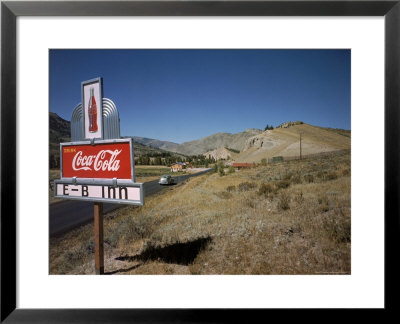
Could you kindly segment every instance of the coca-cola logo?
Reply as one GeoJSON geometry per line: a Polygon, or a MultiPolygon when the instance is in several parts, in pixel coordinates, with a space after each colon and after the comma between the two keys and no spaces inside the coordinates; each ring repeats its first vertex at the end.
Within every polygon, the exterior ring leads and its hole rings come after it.
{"type": "Polygon", "coordinates": [[[115,158],[120,154],[122,150],[115,150],[103,150],[99,151],[96,155],[83,155],[83,151],[78,151],[74,157],[72,161],[72,168],[76,171],[83,170],[92,171],[90,170],[101,171],[99,170],[106,171],[118,171],[120,167],[120,161],[115,158]]]}

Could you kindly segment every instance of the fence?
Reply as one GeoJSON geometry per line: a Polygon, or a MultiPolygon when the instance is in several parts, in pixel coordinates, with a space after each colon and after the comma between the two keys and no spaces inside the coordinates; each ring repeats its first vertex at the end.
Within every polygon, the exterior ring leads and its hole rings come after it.
{"type": "MultiPolygon", "coordinates": [[[[344,150],[339,150],[326,152],[322,152],[313,154],[304,155],[303,154],[301,159],[314,158],[324,157],[341,155],[346,154],[351,152],[351,150],[350,149],[346,149],[344,150]]],[[[298,155],[296,156],[287,156],[289,157],[283,156],[279,156],[266,159],[268,163],[274,163],[286,161],[296,160],[300,160],[300,156],[298,155]]]]}

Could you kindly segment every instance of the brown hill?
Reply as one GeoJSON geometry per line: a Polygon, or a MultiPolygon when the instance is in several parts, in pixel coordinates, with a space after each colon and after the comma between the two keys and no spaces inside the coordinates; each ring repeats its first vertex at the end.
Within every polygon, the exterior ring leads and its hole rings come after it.
{"type": "Polygon", "coordinates": [[[218,133],[196,140],[180,144],[174,148],[170,148],[170,150],[176,152],[181,153],[187,155],[196,155],[203,154],[210,151],[223,147],[227,147],[236,150],[242,150],[248,138],[261,133],[262,131],[259,129],[246,129],[245,131],[233,134],[229,133],[218,133]]]}
{"type": "Polygon", "coordinates": [[[226,160],[230,159],[234,159],[238,156],[239,152],[240,151],[233,150],[225,147],[221,147],[214,150],[207,152],[203,154],[206,158],[210,158],[211,157],[215,159],[215,160],[219,160],[223,159],[226,160]]]}
{"type": "Polygon", "coordinates": [[[351,145],[351,131],[339,131],[335,129],[330,129],[318,127],[303,123],[299,124],[290,125],[290,127],[276,128],[273,130],[268,130],[258,135],[252,137],[248,139],[242,152],[234,159],[238,162],[260,162],[262,159],[277,156],[287,157],[300,155],[300,133],[302,140],[302,155],[313,154],[346,149],[350,149],[351,145]]]}

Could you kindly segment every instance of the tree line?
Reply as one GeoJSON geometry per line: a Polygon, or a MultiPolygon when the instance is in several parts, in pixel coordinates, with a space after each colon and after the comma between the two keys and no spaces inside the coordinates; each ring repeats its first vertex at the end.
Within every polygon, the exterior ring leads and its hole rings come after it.
{"type": "Polygon", "coordinates": [[[264,129],[264,131],[268,130],[272,130],[275,128],[271,125],[268,125],[268,123],[264,129]]]}
{"type": "Polygon", "coordinates": [[[212,157],[206,157],[202,155],[195,155],[183,157],[179,156],[172,155],[166,156],[160,156],[160,154],[156,154],[150,153],[152,154],[145,154],[135,158],[135,165],[161,165],[170,166],[175,163],[182,162],[190,163],[194,167],[203,167],[201,166],[208,167],[210,163],[211,165],[217,161],[212,157]]]}

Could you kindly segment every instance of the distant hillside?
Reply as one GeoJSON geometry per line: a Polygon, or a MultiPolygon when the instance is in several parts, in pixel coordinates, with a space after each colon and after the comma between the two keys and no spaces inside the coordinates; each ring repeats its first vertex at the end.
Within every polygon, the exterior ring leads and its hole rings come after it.
{"type": "Polygon", "coordinates": [[[54,156],[54,159],[59,160],[60,147],[59,143],[64,142],[70,142],[70,122],[63,119],[55,113],[49,112],[49,150],[50,156],[54,156]]]}
{"type": "MultiPolygon", "coordinates": [[[[330,128],[318,127],[319,128],[333,132],[334,132],[341,135],[348,137],[351,137],[351,131],[349,130],[340,129],[336,128],[330,128]]],[[[316,127],[318,126],[314,126],[316,127]]]]}
{"type": "Polygon", "coordinates": [[[236,158],[235,161],[240,162],[259,162],[264,158],[270,158],[276,156],[300,156],[300,133],[302,138],[302,155],[312,154],[347,149],[351,149],[351,131],[337,130],[319,127],[299,122],[290,124],[290,122],[283,124],[285,126],[272,130],[268,130],[261,133],[248,139],[243,150],[236,158]]]}
{"type": "Polygon", "coordinates": [[[122,136],[122,138],[133,138],[134,148],[134,152],[135,156],[148,155],[154,155],[161,154],[166,153],[164,154],[172,153],[172,154],[181,156],[183,155],[177,154],[173,154],[176,152],[169,151],[155,147],[146,145],[138,142],[136,140],[137,137],[133,136],[122,136]]]}
{"type": "Polygon", "coordinates": [[[173,151],[179,144],[171,142],[148,138],[136,136],[133,136],[134,142],[138,143],[156,148],[162,149],[168,151],[173,151]]]}
{"type": "Polygon", "coordinates": [[[207,152],[203,154],[206,158],[213,158],[216,160],[225,159],[225,160],[237,158],[235,157],[238,155],[239,151],[233,150],[225,147],[221,147],[214,150],[207,152]]]}
{"type": "Polygon", "coordinates": [[[55,113],[50,112],[49,115],[49,122],[50,134],[51,134],[56,137],[58,136],[62,138],[70,138],[70,122],[61,118],[55,113]]]}
{"type": "Polygon", "coordinates": [[[196,155],[203,154],[210,151],[223,147],[228,147],[235,150],[242,150],[248,138],[259,134],[263,131],[259,129],[248,129],[242,132],[234,134],[228,133],[218,133],[196,140],[179,144],[176,148],[172,148],[169,150],[188,155],[196,155]]]}

